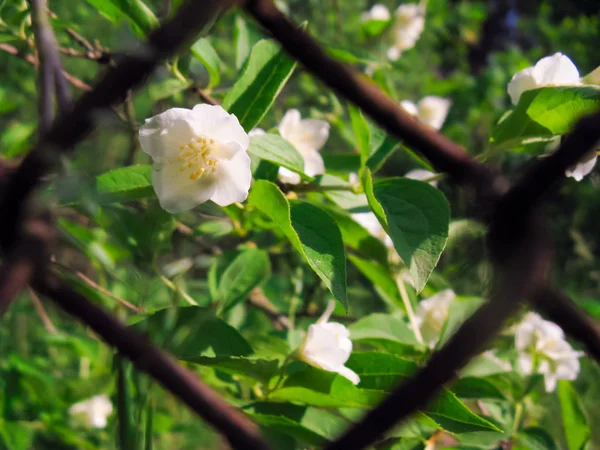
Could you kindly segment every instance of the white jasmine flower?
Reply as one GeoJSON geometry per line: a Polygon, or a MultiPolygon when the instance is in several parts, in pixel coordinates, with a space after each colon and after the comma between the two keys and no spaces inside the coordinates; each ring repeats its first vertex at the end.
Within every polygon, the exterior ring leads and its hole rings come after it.
{"type": "Polygon", "coordinates": [[[564,338],[564,334],[561,328],[552,322],[544,320],[537,313],[528,313],[516,329],[515,336],[515,345],[519,353],[519,369],[526,374],[539,373],[544,375],[546,392],[552,392],[556,387],[557,381],[561,379],[574,380],[577,376],[580,369],[579,358],[583,353],[575,351],[564,338]]]}
{"type": "Polygon", "coordinates": [[[450,305],[455,299],[455,293],[450,289],[439,292],[431,297],[420,302],[415,311],[416,324],[419,328],[424,341],[432,348],[434,348],[438,340],[441,331],[447,319],[450,305]]]}
{"type": "Polygon", "coordinates": [[[565,175],[568,177],[573,177],[576,181],[580,181],[594,169],[597,159],[597,154],[596,150],[594,150],[586,155],[576,164],[565,171],[565,175]]]}
{"type": "Polygon", "coordinates": [[[556,86],[581,85],[578,69],[569,58],[561,53],[555,53],[554,55],[542,58],[532,67],[527,68],[516,73],[512,78],[508,85],[508,92],[511,98],[512,103],[516,105],[522,93],[526,91],[547,86],[556,86]]]}
{"type": "MultiPolygon", "coordinates": [[[[411,179],[419,180],[423,181],[432,177],[436,175],[428,170],[422,169],[413,169],[404,175],[404,177],[411,179]]],[[[433,180],[428,183],[434,187],[438,187],[438,180],[433,180]]]]}
{"type": "Polygon", "coordinates": [[[96,428],[105,428],[107,424],[107,417],[112,413],[113,407],[109,399],[106,395],[99,395],[72,405],[69,409],[69,413],[71,416],[80,415],[86,416],[87,421],[90,426],[96,428]]]}
{"type": "Polygon", "coordinates": [[[364,22],[373,20],[374,21],[388,21],[391,17],[390,13],[386,6],[381,4],[376,4],[368,11],[361,14],[361,20],[364,22]]]}
{"type": "MultiPolygon", "coordinates": [[[[284,116],[278,127],[281,136],[294,145],[294,146],[304,158],[304,173],[310,176],[313,176],[325,173],[324,163],[319,151],[325,143],[329,135],[329,124],[325,121],[313,119],[302,119],[299,111],[295,109],[290,109],[284,116]]],[[[279,170],[279,177],[282,182],[292,184],[296,184],[300,183],[301,179],[300,175],[285,168],[281,167],[279,170]]]]}
{"type": "Polygon", "coordinates": [[[261,135],[265,135],[267,133],[262,129],[257,127],[257,128],[252,129],[248,134],[249,137],[257,136],[261,135]]]}
{"type": "Polygon", "coordinates": [[[451,104],[451,100],[436,96],[426,96],[416,104],[407,100],[401,101],[401,106],[410,114],[416,117],[419,121],[428,125],[437,130],[440,130],[447,116],[451,104]]]}
{"type": "Polygon", "coordinates": [[[152,182],[162,208],[173,214],[188,210],[209,200],[223,206],[238,202],[244,201],[247,197],[251,182],[250,159],[247,153],[249,138],[236,117],[227,113],[221,106],[198,104],[192,110],[181,108],[173,108],[146,120],[139,133],[140,143],[143,151],[152,157],[153,163],[152,182]]]}
{"type": "Polygon", "coordinates": [[[415,45],[421,34],[424,29],[424,25],[425,21],[423,8],[417,4],[404,4],[399,6],[395,13],[395,22],[392,31],[394,42],[393,46],[387,52],[388,59],[394,61],[398,59],[403,51],[410,49],[415,45]]]}
{"type": "Polygon", "coordinates": [[[318,320],[315,324],[309,326],[307,335],[298,351],[299,358],[309,364],[327,371],[335,372],[343,376],[356,385],[360,382],[359,376],[344,365],[349,358],[352,350],[352,343],[349,338],[350,332],[343,324],[328,321],[334,309],[335,302],[331,300],[322,316],[318,320]]]}

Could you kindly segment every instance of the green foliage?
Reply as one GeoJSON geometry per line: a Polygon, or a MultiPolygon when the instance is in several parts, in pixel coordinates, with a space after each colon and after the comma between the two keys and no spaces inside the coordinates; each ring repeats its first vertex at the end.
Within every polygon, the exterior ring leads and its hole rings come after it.
{"type": "MultiPolygon", "coordinates": [[[[431,164],[303,69],[240,8],[224,12],[176,55],[160,64],[141,89],[132,91],[126,104],[94,115],[99,128],[71,152],[44,181],[34,205],[57,216],[51,268],[63,282],[112,313],[166,351],[223,398],[257,423],[275,450],[322,449],[426,364],[483,302],[490,291],[491,272],[485,249],[486,228],[472,199],[440,173],[437,187],[401,176],[416,167],[435,171],[431,164]],[[170,108],[190,108],[206,100],[219,103],[248,131],[260,127],[267,133],[251,136],[248,150],[253,178],[248,199],[222,208],[210,200],[174,217],[160,207],[152,181],[154,168],[139,147],[137,131],[146,119],[170,108]],[[356,385],[334,370],[326,371],[304,354],[309,326],[323,326],[322,312],[334,298],[338,302],[328,322],[347,328],[350,341],[337,334],[335,344],[353,348],[344,366],[361,378],[356,385]],[[276,131],[282,116],[293,107],[307,120],[325,120],[331,127],[324,145],[308,132],[289,142],[276,131]],[[423,301],[448,288],[457,294],[447,309],[427,318],[423,301]],[[312,143],[318,146],[326,171],[313,177],[305,174],[312,143]],[[437,343],[422,342],[415,330],[428,320],[435,322],[437,343]],[[300,175],[299,185],[277,181],[280,167],[300,175]]],[[[397,102],[436,95],[453,102],[441,133],[465,147],[474,158],[491,163],[512,178],[571,130],[578,119],[599,109],[598,86],[548,86],[524,92],[517,106],[510,106],[507,84],[514,73],[557,51],[565,52],[585,75],[598,66],[600,22],[591,2],[513,2],[508,15],[486,2],[435,0],[426,1],[424,30],[413,48],[405,50],[396,62],[386,59],[398,20],[361,20],[369,2],[286,1],[276,3],[320,41],[327,54],[350,67],[397,102]],[[489,34],[500,26],[507,31],[499,41],[489,34]]],[[[223,439],[88,330],[44,302],[40,305],[25,290],[2,318],[0,335],[0,448],[9,450],[100,449],[154,450],[222,448],[223,439]],[[85,416],[71,416],[71,405],[104,394],[115,408],[105,428],[93,428],[85,416]]],[[[388,432],[376,445],[377,450],[457,449],[582,450],[599,447],[597,399],[600,391],[599,370],[583,358],[577,381],[559,381],[556,392],[546,393],[541,375],[524,376],[514,344],[514,317],[484,353],[474,358],[427,406],[388,432]]],[[[53,1],[51,22],[75,99],[125,55],[144,50],[139,41],[178,12],[184,0],[88,0],[81,2],[53,1]]],[[[0,156],[16,166],[38,139],[38,72],[29,1],[0,0],[0,156]]],[[[597,172],[578,183],[565,179],[546,206],[554,234],[557,265],[551,280],[596,318],[600,317],[598,271],[600,205],[597,172]]],[[[319,341],[317,351],[329,352],[332,342],[319,341]]],[[[385,1],[392,14],[399,4],[385,1]]]]}
{"type": "Polygon", "coordinates": [[[224,98],[223,107],[236,116],[245,130],[250,131],[261,121],[290,77],[296,65],[280,48],[274,41],[264,40],[257,43],[253,48],[239,78],[224,98]]]}

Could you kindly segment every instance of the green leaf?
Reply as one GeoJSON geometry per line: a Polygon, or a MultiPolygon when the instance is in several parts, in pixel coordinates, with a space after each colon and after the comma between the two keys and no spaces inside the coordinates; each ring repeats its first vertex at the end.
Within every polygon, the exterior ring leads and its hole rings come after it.
{"type": "Polygon", "coordinates": [[[108,0],[108,2],[113,4],[117,8],[133,23],[142,31],[146,34],[149,34],[153,29],[158,28],[159,22],[152,10],[141,0],[108,0]]]}
{"type": "Polygon", "coordinates": [[[347,258],[358,268],[360,272],[370,280],[376,290],[385,302],[393,308],[404,310],[404,305],[396,281],[393,277],[387,265],[373,261],[368,261],[350,253],[347,258]]]}
{"type": "Polygon", "coordinates": [[[333,413],[320,409],[285,403],[257,403],[243,410],[264,427],[273,428],[279,431],[292,436],[296,439],[312,446],[322,444],[326,441],[331,441],[347,428],[348,422],[333,413]]]}
{"type": "Polygon", "coordinates": [[[209,75],[209,82],[207,88],[209,89],[220,84],[220,78],[221,62],[215,49],[207,38],[201,38],[194,43],[190,50],[193,55],[204,65],[209,75]]]}
{"type": "Polygon", "coordinates": [[[387,220],[389,234],[399,255],[408,268],[413,278],[417,292],[422,290],[438,261],[445,246],[448,235],[450,216],[449,204],[443,194],[437,189],[424,182],[403,178],[394,178],[376,183],[374,187],[374,195],[384,209],[387,220]]]}
{"type": "Polygon", "coordinates": [[[2,155],[6,158],[13,158],[23,154],[28,151],[31,145],[33,136],[37,126],[35,122],[19,122],[15,123],[10,123],[4,126],[0,133],[0,150],[2,155]]]}
{"type": "Polygon", "coordinates": [[[371,147],[369,156],[366,165],[373,172],[378,171],[385,162],[393,153],[393,152],[399,148],[399,143],[396,138],[390,136],[377,128],[371,130],[371,147]]]}
{"type": "Polygon", "coordinates": [[[569,133],[576,122],[582,117],[598,110],[600,106],[600,89],[592,86],[583,86],[575,87],[560,86],[556,87],[548,87],[527,91],[522,94],[514,110],[499,122],[492,135],[492,143],[497,144],[512,142],[515,147],[525,139],[534,137],[558,135],[569,133]]]}
{"type": "Polygon", "coordinates": [[[558,380],[558,394],[560,403],[565,434],[569,450],[584,450],[591,437],[591,430],[581,401],[577,393],[569,381],[563,380],[558,380]]]}
{"type": "MultiPolygon", "coordinates": [[[[357,212],[362,211],[368,207],[367,199],[365,195],[343,190],[326,190],[323,195],[343,209],[352,212],[357,212]]],[[[340,186],[349,185],[348,182],[341,178],[328,174],[324,174],[316,177],[315,183],[321,186],[340,186]]]]}
{"type": "Polygon", "coordinates": [[[449,305],[448,315],[442,329],[436,346],[440,348],[449,340],[452,335],[462,324],[469,317],[481,306],[484,301],[482,298],[474,297],[458,297],[449,305]]]}
{"type": "Polygon", "coordinates": [[[251,136],[248,153],[264,160],[266,160],[300,174],[305,178],[309,178],[304,173],[304,160],[302,156],[290,142],[278,135],[274,134],[267,134],[263,135],[251,136]]]}
{"type": "Polygon", "coordinates": [[[148,198],[155,197],[154,191],[152,185],[152,167],[149,165],[135,165],[112,170],[96,177],[95,184],[95,192],[98,194],[97,201],[102,204],[117,202],[123,202],[148,198]]]}
{"type": "Polygon", "coordinates": [[[271,267],[269,258],[267,252],[263,250],[251,248],[243,251],[229,264],[223,273],[219,281],[218,292],[218,300],[221,304],[221,310],[229,309],[240,301],[244,300],[254,288],[258,286],[268,279],[271,273],[271,267]]]}
{"type": "Polygon", "coordinates": [[[371,352],[353,352],[345,365],[358,374],[360,378],[360,387],[366,389],[370,389],[386,391],[390,391],[396,387],[401,379],[405,378],[413,374],[418,368],[414,362],[390,354],[371,351],[371,352]]]}
{"type": "Polygon", "coordinates": [[[144,93],[139,94],[145,101],[149,100],[151,104],[153,104],[161,100],[163,100],[179,93],[190,87],[191,83],[182,81],[182,80],[175,78],[169,78],[152,82],[146,87],[147,91],[147,97],[144,97],[144,93]]]}
{"type": "Polygon", "coordinates": [[[480,417],[472,412],[451,392],[446,390],[442,390],[435,400],[427,407],[424,413],[447,431],[455,434],[462,433],[467,433],[479,431],[495,431],[501,433],[502,431],[492,423],[480,417]]]}
{"type": "Polygon", "coordinates": [[[282,386],[271,394],[272,399],[294,402],[311,406],[332,407],[369,408],[379,403],[385,396],[384,392],[380,391],[361,389],[353,385],[350,381],[338,374],[307,366],[305,370],[298,371],[288,377],[282,386]]]}
{"type": "Polygon", "coordinates": [[[185,361],[191,362],[199,365],[213,367],[232,374],[253,378],[265,384],[267,384],[271,378],[278,374],[280,361],[276,359],[265,359],[252,357],[221,356],[211,357],[202,356],[188,357],[185,356],[180,358],[185,361]]]}
{"type": "Polygon", "coordinates": [[[191,306],[187,307],[169,308],[160,310],[150,315],[145,319],[135,324],[136,328],[151,336],[155,339],[161,341],[161,346],[178,358],[185,359],[202,356],[247,356],[252,354],[252,349],[248,343],[237,330],[216,316],[214,312],[208,308],[191,306]]]}
{"type": "Polygon", "coordinates": [[[335,297],[347,308],[346,281],[346,267],[345,256],[342,238],[339,228],[332,217],[314,205],[301,201],[295,201],[290,205],[284,195],[275,184],[263,180],[259,180],[254,183],[249,196],[249,204],[268,216],[281,230],[298,252],[305,258],[309,265],[322,280],[335,297]]]}
{"type": "Polygon", "coordinates": [[[537,427],[530,427],[518,433],[515,449],[513,450],[558,450],[558,447],[550,434],[544,429],[537,427]]]}
{"type": "Polygon", "coordinates": [[[223,107],[230,113],[236,116],[245,130],[249,131],[257,125],[267,112],[291,75],[295,67],[296,63],[287,56],[276,42],[268,40],[261,40],[254,46],[241,75],[225,97],[223,101],[223,107]]]}
{"type": "Polygon", "coordinates": [[[506,398],[502,391],[489,381],[482,378],[470,377],[463,377],[452,383],[452,390],[459,398],[476,399],[491,399],[506,400],[506,398]]]}
{"type": "Polygon", "coordinates": [[[25,423],[6,421],[0,420],[0,441],[5,445],[1,448],[8,450],[27,450],[31,448],[35,434],[34,430],[25,423]]]}
{"type": "Polygon", "coordinates": [[[112,0],[85,0],[93,7],[103,16],[114,24],[116,24],[123,18],[123,14],[120,9],[116,6],[112,0]]]}
{"type": "Polygon", "coordinates": [[[324,210],[334,218],[340,229],[343,241],[345,245],[358,251],[362,254],[376,260],[382,264],[386,264],[388,252],[384,244],[378,239],[373,236],[359,224],[353,220],[351,216],[344,211],[338,209],[333,207],[328,207],[324,210]]]}
{"type": "Polygon", "coordinates": [[[242,14],[236,14],[234,26],[235,56],[235,67],[238,71],[243,65],[251,51],[252,46],[256,44],[261,38],[261,33],[244,19],[242,14]]]}
{"type": "Polygon", "coordinates": [[[374,193],[374,188],[371,170],[365,167],[361,172],[361,183],[363,187],[369,206],[377,218],[384,229],[387,231],[388,225],[385,213],[382,206],[379,202],[374,193]]]}
{"type": "Polygon", "coordinates": [[[402,347],[413,347],[418,345],[414,333],[408,326],[403,319],[392,315],[379,313],[375,313],[364,317],[349,326],[350,336],[353,341],[362,341],[369,343],[376,344],[381,341],[388,341],[393,344],[399,345],[402,347]]]}
{"type": "Polygon", "coordinates": [[[348,106],[352,125],[355,135],[357,144],[361,157],[361,166],[365,165],[370,153],[370,133],[369,126],[361,111],[351,104],[348,106]]]}

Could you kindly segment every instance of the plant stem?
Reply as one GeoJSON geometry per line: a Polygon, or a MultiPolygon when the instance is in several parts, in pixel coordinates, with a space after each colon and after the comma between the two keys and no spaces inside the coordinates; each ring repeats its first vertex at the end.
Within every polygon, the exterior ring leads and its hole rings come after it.
{"type": "Polygon", "coordinates": [[[397,276],[397,283],[400,293],[404,305],[412,328],[416,338],[419,344],[424,344],[424,341],[415,317],[413,309],[401,275],[397,276]]]}

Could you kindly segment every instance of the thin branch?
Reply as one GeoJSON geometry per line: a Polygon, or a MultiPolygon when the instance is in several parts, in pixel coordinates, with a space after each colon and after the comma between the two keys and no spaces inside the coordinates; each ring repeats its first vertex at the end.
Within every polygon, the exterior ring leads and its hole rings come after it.
{"type": "Polygon", "coordinates": [[[286,315],[281,313],[277,309],[264,294],[263,290],[260,288],[255,288],[251,292],[247,301],[250,305],[267,315],[272,321],[276,329],[280,330],[292,328],[292,324],[286,315]]]}
{"type": "Polygon", "coordinates": [[[30,287],[28,290],[33,304],[39,317],[43,324],[47,332],[51,334],[58,334],[59,330],[55,326],[49,317],[45,310],[41,301],[35,292],[30,287]]]}
{"type": "Polygon", "coordinates": [[[131,89],[127,95],[125,103],[125,112],[130,130],[130,148],[125,161],[125,165],[130,165],[134,162],[136,153],[140,147],[139,143],[138,134],[138,126],[136,120],[134,105],[133,103],[131,89]]]}
{"type": "Polygon", "coordinates": [[[217,105],[220,103],[212,97],[206,92],[202,89],[198,87],[194,86],[193,86],[189,88],[191,92],[199,96],[205,103],[213,105],[217,105]]]}
{"type": "Polygon", "coordinates": [[[93,289],[98,291],[103,294],[115,300],[127,308],[137,313],[141,312],[139,308],[126,300],[122,298],[117,296],[108,290],[103,287],[99,285],[81,272],[70,268],[66,266],[55,261],[51,261],[55,266],[64,271],[72,274],[93,289]]]}
{"type": "Polygon", "coordinates": [[[357,106],[380,126],[403,143],[426,157],[439,172],[448,172],[457,182],[476,188],[480,198],[496,197],[502,193],[505,187],[502,182],[494,182],[498,177],[489,169],[479,164],[465,152],[462,147],[425,125],[421,124],[375,86],[347,66],[328,56],[318,43],[277,9],[271,0],[249,0],[244,7],[283,47],[292,56],[297,59],[312,73],[340,95],[357,106]]]}
{"type": "Polygon", "coordinates": [[[90,302],[82,295],[72,290],[56,278],[45,279],[37,278],[33,284],[34,289],[54,302],[61,308],[87,325],[109,344],[114,347],[123,355],[131,360],[138,369],[147,373],[196,413],[222,433],[235,449],[264,450],[269,448],[260,435],[258,427],[240,412],[223,400],[206,385],[200,381],[191,373],[178,364],[164,352],[147,341],[141,334],[124,324],[100,307],[90,302]]]}

